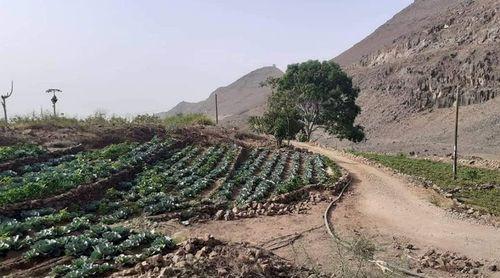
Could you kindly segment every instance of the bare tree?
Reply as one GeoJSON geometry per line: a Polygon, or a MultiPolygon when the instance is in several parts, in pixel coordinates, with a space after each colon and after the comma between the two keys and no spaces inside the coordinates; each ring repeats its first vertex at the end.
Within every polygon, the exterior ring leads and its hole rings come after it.
{"type": "Polygon", "coordinates": [[[56,88],[46,89],[46,93],[51,93],[53,94],[53,98],[52,96],[51,100],[53,107],[53,111],[54,117],[57,117],[56,108],[56,104],[58,100],[56,93],[60,93],[63,91],[61,90],[56,88]]]}
{"type": "Polygon", "coordinates": [[[11,87],[10,92],[6,93],[5,95],[1,95],[1,102],[4,112],[4,118],[5,124],[8,124],[8,119],[6,107],[6,99],[10,97],[12,95],[13,91],[13,81],[11,81],[11,87]]]}

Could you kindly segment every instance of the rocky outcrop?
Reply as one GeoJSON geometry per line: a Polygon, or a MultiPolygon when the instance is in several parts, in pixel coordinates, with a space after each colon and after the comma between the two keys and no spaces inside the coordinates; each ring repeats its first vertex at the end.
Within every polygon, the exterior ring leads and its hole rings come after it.
{"type": "Polygon", "coordinates": [[[449,107],[453,105],[457,88],[461,94],[460,104],[465,105],[485,102],[492,99],[500,94],[500,2],[487,0],[481,1],[465,1],[428,19],[428,24],[422,29],[402,35],[394,39],[392,44],[362,57],[359,61],[346,68],[354,77],[362,91],[376,92],[402,96],[400,105],[403,109],[419,111],[424,109],[449,107]]]}

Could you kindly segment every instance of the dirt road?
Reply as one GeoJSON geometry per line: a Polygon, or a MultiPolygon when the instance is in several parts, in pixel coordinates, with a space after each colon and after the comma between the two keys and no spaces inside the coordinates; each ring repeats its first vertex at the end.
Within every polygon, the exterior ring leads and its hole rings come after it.
{"type": "Polygon", "coordinates": [[[352,195],[345,199],[340,208],[341,212],[334,221],[345,223],[357,223],[362,230],[375,232],[383,236],[404,238],[421,248],[436,248],[458,253],[473,258],[494,260],[500,258],[500,229],[489,226],[478,225],[469,221],[452,218],[445,210],[431,204],[428,200],[429,192],[411,185],[402,178],[397,177],[380,169],[357,162],[338,152],[296,142],[296,145],[327,156],[351,173],[354,179],[352,195]]]}

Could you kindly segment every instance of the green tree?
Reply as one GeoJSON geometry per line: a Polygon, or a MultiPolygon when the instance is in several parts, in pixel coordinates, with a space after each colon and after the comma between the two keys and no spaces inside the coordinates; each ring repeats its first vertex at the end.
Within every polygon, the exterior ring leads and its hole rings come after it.
{"type": "Polygon", "coordinates": [[[303,127],[300,121],[300,116],[297,109],[294,108],[294,103],[287,95],[275,90],[276,88],[278,79],[270,79],[263,85],[272,87],[274,92],[272,94],[269,98],[267,110],[262,117],[250,117],[249,122],[251,129],[256,132],[270,134],[274,136],[277,142],[278,146],[281,146],[284,140],[289,140],[294,139],[296,135],[303,127]]]}
{"type": "MultiPolygon", "coordinates": [[[[340,139],[346,139],[356,142],[364,140],[364,133],[362,127],[354,123],[355,119],[361,110],[355,102],[360,90],[353,86],[352,80],[336,63],[328,61],[321,62],[312,60],[303,63],[289,65],[284,75],[279,78],[271,79],[266,83],[274,90],[268,101],[268,111],[263,117],[263,122],[273,122],[277,125],[283,124],[275,119],[289,120],[296,127],[300,127],[299,131],[290,129],[294,136],[300,131],[304,133],[306,140],[310,141],[312,133],[321,127],[330,134],[336,136],[340,139]],[[266,118],[273,116],[275,121],[266,118]]],[[[268,133],[272,130],[267,129],[268,133]]]]}

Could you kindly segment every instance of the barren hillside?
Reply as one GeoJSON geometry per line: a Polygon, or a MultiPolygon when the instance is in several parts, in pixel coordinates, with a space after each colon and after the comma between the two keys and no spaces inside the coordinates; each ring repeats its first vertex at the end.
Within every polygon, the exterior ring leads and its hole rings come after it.
{"type": "Polygon", "coordinates": [[[219,110],[219,118],[226,124],[237,124],[252,115],[258,115],[263,112],[267,99],[271,92],[269,88],[263,87],[260,85],[270,77],[276,77],[284,74],[277,68],[272,66],[258,69],[247,74],[228,86],[219,88],[210,94],[206,100],[196,103],[182,102],[169,111],[164,113],[160,113],[161,116],[169,116],[181,113],[199,113],[206,114],[211,116],[215,115],[215,107],[214,102],[215,94],[218,94],[219,110]]]}
{"type": "Polygon", "coordinates": [[[460,105],[473,105],[473,107],[462,110],[460,143],[463,151],[469,154],[496,156],[500,153],[500,142],[494,138],[500,138],[500,103],[492,100],[500,94],[500,17],[499,13],[500,2],[495,0],[460,1],[454,0],[445,1],[419,0],[395,16],[371,35],[335,59],[352,75],[361,92],[359,103],[363,110],[358,122],[366,127],[369,140],[360,147],[367,149],[389,151],[430,151],[442,154],[450,152],[449,146],[452,141],[452,122],[453,114],[450,109],[453,105],[457,88],[461,94],[460,105]]]}

